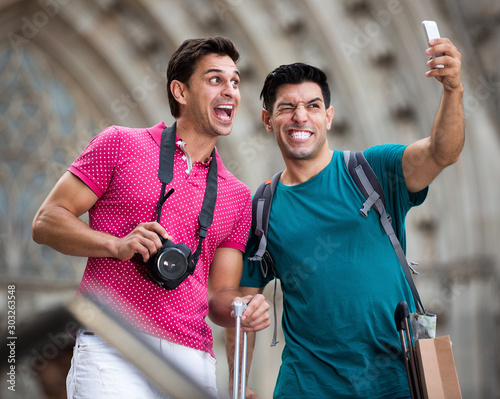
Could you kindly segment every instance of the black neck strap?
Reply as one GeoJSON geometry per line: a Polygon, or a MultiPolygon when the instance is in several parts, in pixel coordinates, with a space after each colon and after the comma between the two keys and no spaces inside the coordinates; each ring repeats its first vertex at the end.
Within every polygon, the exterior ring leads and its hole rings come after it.
{"type": "MultiPolygon", "coordinates": [[[[162,207],[167,198],[174,192],[173,188],[165,195],[166,186],[173,180],[174,157],[175,153],[176,127],[176,122],[172,126],[164,129],[161,136],[160,161],[158,176],[162,184],[161,194],[157,206],[157,222],[160,223],[162,207]]],[[[198,246],[195,252],[190,258],[196,265],[202,249],[202,240],[206,237],[208,228],[212,225],[217,193],[217,161],[214,147],[211,155],[212,159],[210,163],[209,171],[207,177],[207,183],[201,211],[199,215],[199,225],[200,225],[198,246]]]]}

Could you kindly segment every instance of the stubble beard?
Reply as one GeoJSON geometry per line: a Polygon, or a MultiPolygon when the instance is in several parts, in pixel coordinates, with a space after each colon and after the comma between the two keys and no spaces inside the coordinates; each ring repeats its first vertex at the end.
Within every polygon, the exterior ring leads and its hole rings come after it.
{"type": "Polygon", "coordinates": [[[288,145],[281,143],[280,148],[283,156],[291,160],[301,161],[305,161],[313,159],[317,157],[326,141],[326,136],[319,142],[314,143],[310,146],[303,148],[293,148],[288,145]]]}

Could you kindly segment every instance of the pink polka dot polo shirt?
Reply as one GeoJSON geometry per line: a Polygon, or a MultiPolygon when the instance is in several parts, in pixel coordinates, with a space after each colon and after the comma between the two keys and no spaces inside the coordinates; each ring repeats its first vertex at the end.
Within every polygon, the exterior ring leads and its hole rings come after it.
{"type": "MultiPolygon", "coordinates": [[[[213,222],[203,243],[203,249],[194,273],[173,291],[155,285],[147,276],[145,264],[135,257],[127,262],[109,258],[89,258],[78,292],[98,293],[101,298],[113,304],[114,309],[138,330],[188,347],[208,352],[213,356],[213,342],[211,330],[205,320],[208,313],[207,280],[212,259],[217,248],[226,247],[244,250],[251,222],[251,199],[250,190],[227,171],[217,153],[218,171],[218,190],[213,222]]],[[[89,210],[89,224],[93,229],[121,237],[131,232],[138,224],[156,220],[156,204],[160,196],[161,184],[158,178],[159,154],[161,134],[166,125],[162,122],[150,129],[137,129],[113,126],[106,129],[93,139],[88,146],[68,169],[90,187],[99,198],[95,205],[89,210]]],[[[187,244],[193,253],[198,243],[198,216],[203,202],[209,163],[195,162],[189,174],[186,157],[177,140],[173,181],[167,185],[167,191],[172,187],[176,190],[167,200],[162,208],[161,224],[173,238],[173,242],[187,244]]],[[[189,142],[185,149],[189,151],[189,142]]]]}

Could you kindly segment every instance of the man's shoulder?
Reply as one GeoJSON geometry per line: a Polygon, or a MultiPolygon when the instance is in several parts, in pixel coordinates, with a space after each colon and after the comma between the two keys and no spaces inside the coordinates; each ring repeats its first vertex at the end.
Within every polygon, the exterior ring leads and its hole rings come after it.
{"type": "Polygon", "coordinates": [[[397,158],[401,156],[407,146],[400,144],[381,144],[370,147],[363,151],[364,154],[367,159],[370,157],[383,158],[390,158],[395,157],[397,158]]]}
{"type": "Polygon", "coordinates": [[[240,192],[244,193],[250,196],[251,192],[249,187],[235,176],[227,169],[219,155],[218,151],[216,150],[217,163],[218,169],[218,176],[222,178],[223,184],[226,187],[231,190],[236,190],[240,192]]]}
{"type": "Polygon", "coordinates": [[[149,135],[149,131],[148,128],[138,128],[116,125],[111,125],[106,128],[99,133],[96,137],[112,137],[114,136],[122,138],[128,137],[132,138],[137,137],[141,137],[145,135],[149,135]]]}
{"type": "Polygon", "coordinates": [[[111,125],[93,139],[96,140],[103,145],[109,145],[111,143],[121,150],[130,150],[134,152],[138,151],[142,151],[146,148],[151,148],[155,140],[151,134],[149,128],[139,128],[115,125],[111,125]]]}
{"type": "Polygon", "coordinates": [[[251,195],[251,191],[249,187],[247,185],[237,178],[229,171],[225,168],[224,167],[224,171],[219,175],[224,178],[224,184],[228,189],[236,191],[249,196],[251,195]]]}
{"type": "Polygon", "coordinates": [[[149,131],[150,129],[151,128],[137,127],[131,127],[115,125],[109,126],[117,132],[125,136],[135,136],[146,135],[146,134],[150,135],[149,131]]]}

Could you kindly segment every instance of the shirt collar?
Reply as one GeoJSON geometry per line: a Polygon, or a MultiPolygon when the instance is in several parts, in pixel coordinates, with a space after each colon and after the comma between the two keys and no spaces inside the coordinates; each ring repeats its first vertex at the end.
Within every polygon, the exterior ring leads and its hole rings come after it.
{"type": "MultiPolygon", "coordinates": [[[[158,145],[159,147],[161,144],[161,135],[163,131],[166,127],[165,123],[162,120],[160,123],[147,129],[150,134],[158,145]]],[[[218,153],[217,148],[215,148],[216,152],[218,175],[220,177],[226,179],[229,177],[230,173],[225,167],[218,153]]],[[[176,143],[181,138],[176,135],[176,143]]]]}

